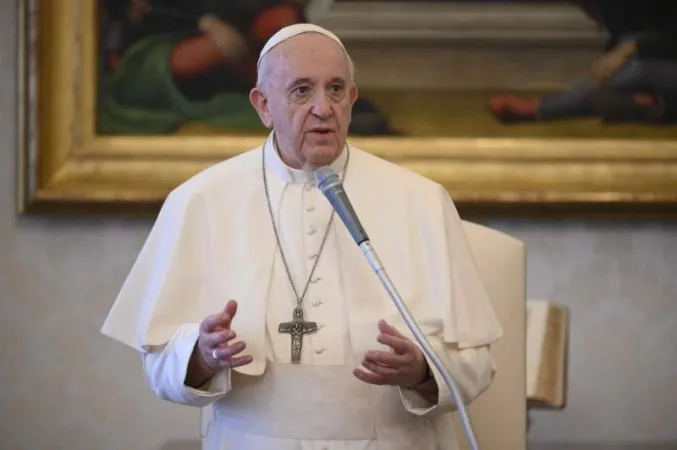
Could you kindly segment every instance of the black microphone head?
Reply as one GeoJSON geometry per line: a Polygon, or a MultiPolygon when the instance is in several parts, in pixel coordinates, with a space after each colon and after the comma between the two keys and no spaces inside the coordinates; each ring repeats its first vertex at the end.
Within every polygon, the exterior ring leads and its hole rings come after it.
{"type": "Polygon", "coordinates": [[[326,195],[326,191],[340,183],[340,180],[337,174],[328,166],[324,166],[316,170],[314,176],[317,187],[326,195]]]}

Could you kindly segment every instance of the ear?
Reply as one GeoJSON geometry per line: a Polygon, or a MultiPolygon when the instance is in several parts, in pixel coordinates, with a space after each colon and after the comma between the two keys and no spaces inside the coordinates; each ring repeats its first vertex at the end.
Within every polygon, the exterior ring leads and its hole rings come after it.
{"type": "Polygon", "coordinates": [[[260,118],[262,123],[266,128],[271,129],[273,124],[272,123],[272,119],[268,107],[268,102],[266,97],[263,91],[257,87],[255,87],[250,91],[249,98],[251,103],[254,108],[257,112],[260,118]]]}
{"type": "Polygon", "coordinates": [[[358,98],[358,88],[356,84],[353,84],[350,89],[350,99],[351,107],[352,107],[358,98]]]}

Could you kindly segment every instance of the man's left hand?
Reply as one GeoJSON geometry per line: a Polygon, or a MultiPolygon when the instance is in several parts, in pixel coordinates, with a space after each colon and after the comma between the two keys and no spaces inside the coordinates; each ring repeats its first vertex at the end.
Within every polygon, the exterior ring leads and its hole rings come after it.
{"type": "Polygon", "coordinates": [[[427,372],[427,362],[423,353],[412,341],[403,335],[395,328],[388,324],[384,320],[380,320],[378,325],[380,333],[376,340],[380,343],[389,346],[391,351],[381,351],[375,350],[366,352],[362,364],[370,373],[360,368],[355,369],[353,373],[359,379],[369,384],[382,385],[390,385],[408,388],[414,387],[422,382],[427,372]]]}

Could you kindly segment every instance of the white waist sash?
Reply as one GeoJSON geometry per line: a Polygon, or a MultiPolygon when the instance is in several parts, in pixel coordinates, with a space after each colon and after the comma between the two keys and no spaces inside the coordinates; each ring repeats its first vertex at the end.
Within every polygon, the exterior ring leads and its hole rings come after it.
{"type": "Polygon", "coordinates": [[[246,376],[231,370],[232,390],[214,405],[214,417],[212,425],[221,426],[256,435],[293,439],[322,440],[376,440],[376,435],[370,386],[354,377],[351,366],[314,366],[268,363],[264,374],[256,377],[246,376]]]}

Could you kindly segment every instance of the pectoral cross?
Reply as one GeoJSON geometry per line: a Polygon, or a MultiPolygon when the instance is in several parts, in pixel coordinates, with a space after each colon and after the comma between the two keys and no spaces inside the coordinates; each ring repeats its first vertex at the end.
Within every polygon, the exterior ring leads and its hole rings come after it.
{"type": "Polygon", "coordinates": [[[278,331],[281,333],[289,333],[291,336],[291,359],[292,363],[296,364],[300,363],[303,337],[306,334],[312,333],[317,331],[317,326],[316,322],[309,322],[304,320],[303,309],[298,306],[294,308],[292,321],[280,323],[278,331]]]}

